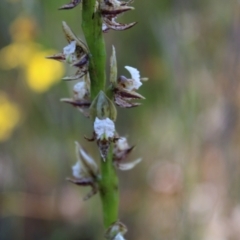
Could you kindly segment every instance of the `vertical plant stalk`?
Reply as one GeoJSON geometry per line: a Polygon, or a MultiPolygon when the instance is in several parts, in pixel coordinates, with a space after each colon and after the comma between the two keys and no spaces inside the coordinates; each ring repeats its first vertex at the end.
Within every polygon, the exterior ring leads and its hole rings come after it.
{"type": "MultiPolygon", "coordinates": [[[[95,98],[101,90],[104,91],[105,89],[106,77],[106,55],[105,44],[102,31],[102,22],[101,15],[98,11],[94,13],[95,6],[96,0],[83,0],[82,23],[82,27],[89,49],[90,53],[89,66],[89,72],[91,80],[91,99],[95,98]]],[[[113,164],[113,145],[112,143],[107,158],[105,161],[101,158],[101,178],[99,181],[99,189],[102,203],[104,224],[105,228],[107,228],[112,224],[118,220],[119,193],[118,190],[118,178],[115,170],[113,164]]]]}
{"type": "Polygon", "coordinates": [[[111,145],[108,156],[106,160],[106,161],[101,160],[101,174],[102,178],[99,182],[100,190],[100,194],[102,202],[103,213],[104,223],[105,228],[107,228],[112,224],[118,220],[118,213],[119,199],[118,182],[118,178],[116,172],[116,171],[113,165],[112,158],[113,144],[111,144],[111,145]]]}
{"type": "Polygon", "coordinates": [[[91,80],[91,95],[92,101],[101,90],[105,91],[106,75],[105,69],[106,65],[106,55],[105,44],[102,32],[102,23],[100,11],[94,12],[96,0],[83,0],[82,21],[82,28],[90,51],[89,68],[89,72],[91,80]]]}

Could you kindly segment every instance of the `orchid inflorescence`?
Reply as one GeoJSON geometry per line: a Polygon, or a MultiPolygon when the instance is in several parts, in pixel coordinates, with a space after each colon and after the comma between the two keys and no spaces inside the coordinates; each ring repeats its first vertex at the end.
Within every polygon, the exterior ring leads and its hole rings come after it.
{"type": "MultiPolygon", "coordinates": [[[[126,65],[125,68],[129,73],[130,77],[122,76],[118,76],[116,53],[114,46],[112,48],[112,54],[110,60],[110,68],[109,85],[106,91],[99,91],[98,95],[91,99],[91,75],[89,69],[91,58],[92,57],[88,46],[80,39],[76,36],[66,22],[62,22],[62,26],[68,45],[63,48],[62,52],[48,57],[47,58],[67,63],[76,69],[76,74],[73,76],[67,76],[62,79],[66,81],[79,80],[79,82],[74,85],[72,98],[63,98],[61,101],[68,103],[75,107],[93,122],[93,134],[91,138],[84,137],[89,141],[96,141],[102,160],[106,162],[111,148],[111,160],[114,167],[121,170],[130,170],[139,163],[141,159],[126,163],[125,161],[134,148],[134,146],[130,146],[126,138],[119,136],[115,128],[115,121],[117,117],[117,113],[116,106],[123,108],[130,108],[139,106],[141,104],[133,101],[145,98],[136,91],[141,87],[142,83],[147,78],[141,78],[139,71],[135,68],[126,65]]],[[[69,181],[80,186],[91,186],[91,191],[84,199],[88,199],[100,191],[99,183],[103,177],[101,174],[97,164],[93,158],[88,154],[78,142],[76,142],[76,148],[77,162],[72,168],[73,178],[68,178],[69,181]]],[[[132,1],[125,2],[116,0],[96,0],[94,11],[101,14],[102,26],[102,32],[105,33],[110,29],[117,30],[125,30],[130,28],[136,24],[136,22],[125,24],[116,22],[117,17],[127,11],[135,9],[129,5],[132,1]]],[[[113,240],[124,240],[123,236],[126,232],[126,228],[121,222],[114,222],[108,229],[106,233],[106,238],[113,240]]],[[[81,0],[72,0],[71,2],[60,7],[61,10],[74,8],[81,3],[81,0]]]]}

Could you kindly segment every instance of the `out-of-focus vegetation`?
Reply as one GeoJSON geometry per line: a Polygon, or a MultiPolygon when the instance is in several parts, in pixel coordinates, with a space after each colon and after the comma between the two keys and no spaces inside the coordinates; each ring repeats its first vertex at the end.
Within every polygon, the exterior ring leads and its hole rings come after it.
{"type": "MultiPolygon", "coordinates": [[[[239,240],[240,232],[240,80],[240,1],[198,0],[193,1],[163,0],[142,1],[136,0],[134,4],[136,10],[121,17],[122,22],[138,21],[138,25],[131,29],[123,32],[110,32],[105,35],[107,48],[109,54],[113,43],[116,48],[120,75],[126,74],[124,66],[129,65],[140,69],[142,75],[150,79],[141,90],[146,99],[141,107],[131,110],[119,110],[117,125],[120,135],[130,136],[129,142],[137,146],[132,158],[142,156],[144,161],[130,172],[119,172],[121,192],[121,220],[130,228],[126,239],[151,240],[239,240]]],[[[71,96],[72,84],[60,81],[66,70],[68,74],[73,69],[66,69],[64,64],[47,60],[44,57],[62,49],[66,44],[60,23],[64,19],[81,38],[82,36],[80,6],[71,11],[57,11],[58,7],[64,4],[66,0],[33,1],[29,0],[0,0],[0,7],[0,160],[0,239],[49,240],[97,240],[103,236],[101,209],[98,196],[84,203],[82,199],[87,190],[73,185],[65,181],[66,176],[71,176],[71,165],[75,163],[74,141],[78,140],[83,146],[97,158],[98,153],[95,145],[85,141],[83,135],[91,136],[91,127],[84,117],[70,106],[60,103],[59,98],[71,96]]]]}

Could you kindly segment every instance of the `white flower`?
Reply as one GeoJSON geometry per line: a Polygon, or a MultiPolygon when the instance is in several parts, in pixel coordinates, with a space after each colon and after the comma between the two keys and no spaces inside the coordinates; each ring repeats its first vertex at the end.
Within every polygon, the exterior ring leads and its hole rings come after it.
{"type": "Polygon", "coordinates": [[[75,178],[79,179],[87,177],[91,177],[89,178],[96,177],[98,174],[98,167],[94,160],[82,149],[78,142],[75,142],[76,146],[76,153],[78,160],[74,166],[72,166],[72,173],[75,178]]]}
{"type": "Polygon", "coordinates": [[[77,100],[80,100],[84,98],[88,93],[88,91],[86,87],[86,84],[83,80],[82,82],[78,82],[78,83],[74,85],[73,90],[74,94],[74,98],[77,100]]]}
{"type": "Polygon", "coordinates": [[[122,235],[121,233],[118,233],[114,238],[113,240],[125,240],[125,239],[122,235]]]}
{"type": "Polygon", "coordinates": [[[110,119],[108,118],[101,120],[100,119],[96,117],[94,124],[94,130],[97,137],[97,139],[107,138],[105,139],[113,138],[115,133],[115,127],[114,122],[110,119]]]}
{"type": "Polygon", "coordinates": [[[127,138],[123,137],[122,137],[118,139],[116,143],[116,146],[118,150],[123,151],[124,151],[129,148],[129,145],[127,141],[127,138]]]}
{"type": "Polygon", "coordinates": [[[76,41],[72,41],[71,43],[70,41],[70,44],[63,48],[63,54],[65,55],[69,55],[74,53],[76,49],[76,41]]]}
{"type": "Polygon", "coordinates": [[[137,90],[142,84],[142,82],[140,80],[140,75],[139,71],[135,68],[129,66],[125,66],[125,67],[129,72],[131,75],[131,79],[128,79],[126,86],[126,89],[130,91],[135,90],[137,90]]]}
{"type": "Polygon", "coordinates": [[[72,174],[75,178],[79,178],[78,179],[83,177],[84,176],[86,172],[86,168],[84,166],[81,161],[77,161],[75,165],[73,166],[72,167],[72,174]]]}

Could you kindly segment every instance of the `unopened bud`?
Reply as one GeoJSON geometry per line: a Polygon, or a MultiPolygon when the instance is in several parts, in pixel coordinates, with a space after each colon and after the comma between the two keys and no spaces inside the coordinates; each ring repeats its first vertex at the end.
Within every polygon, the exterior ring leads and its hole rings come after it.
{"type": "Polygon", "coordinates": [[[93,101],[90,107],[90,116],[94,121],[96,118],[100,119],[104,119],[108,118],[114,121],[115,121],[117,116],[117,112],[115,106],[111,100],[107,97],[103,91],[100,91],[96,98],[93,101]]]}
{"type": "Polygon", "coordinates": [[[114,85],[116,84],[117,78],[117,65],[116,54],[114,46],[112,46],[112,55],[110,59],[110,82],[114,85]]]}

